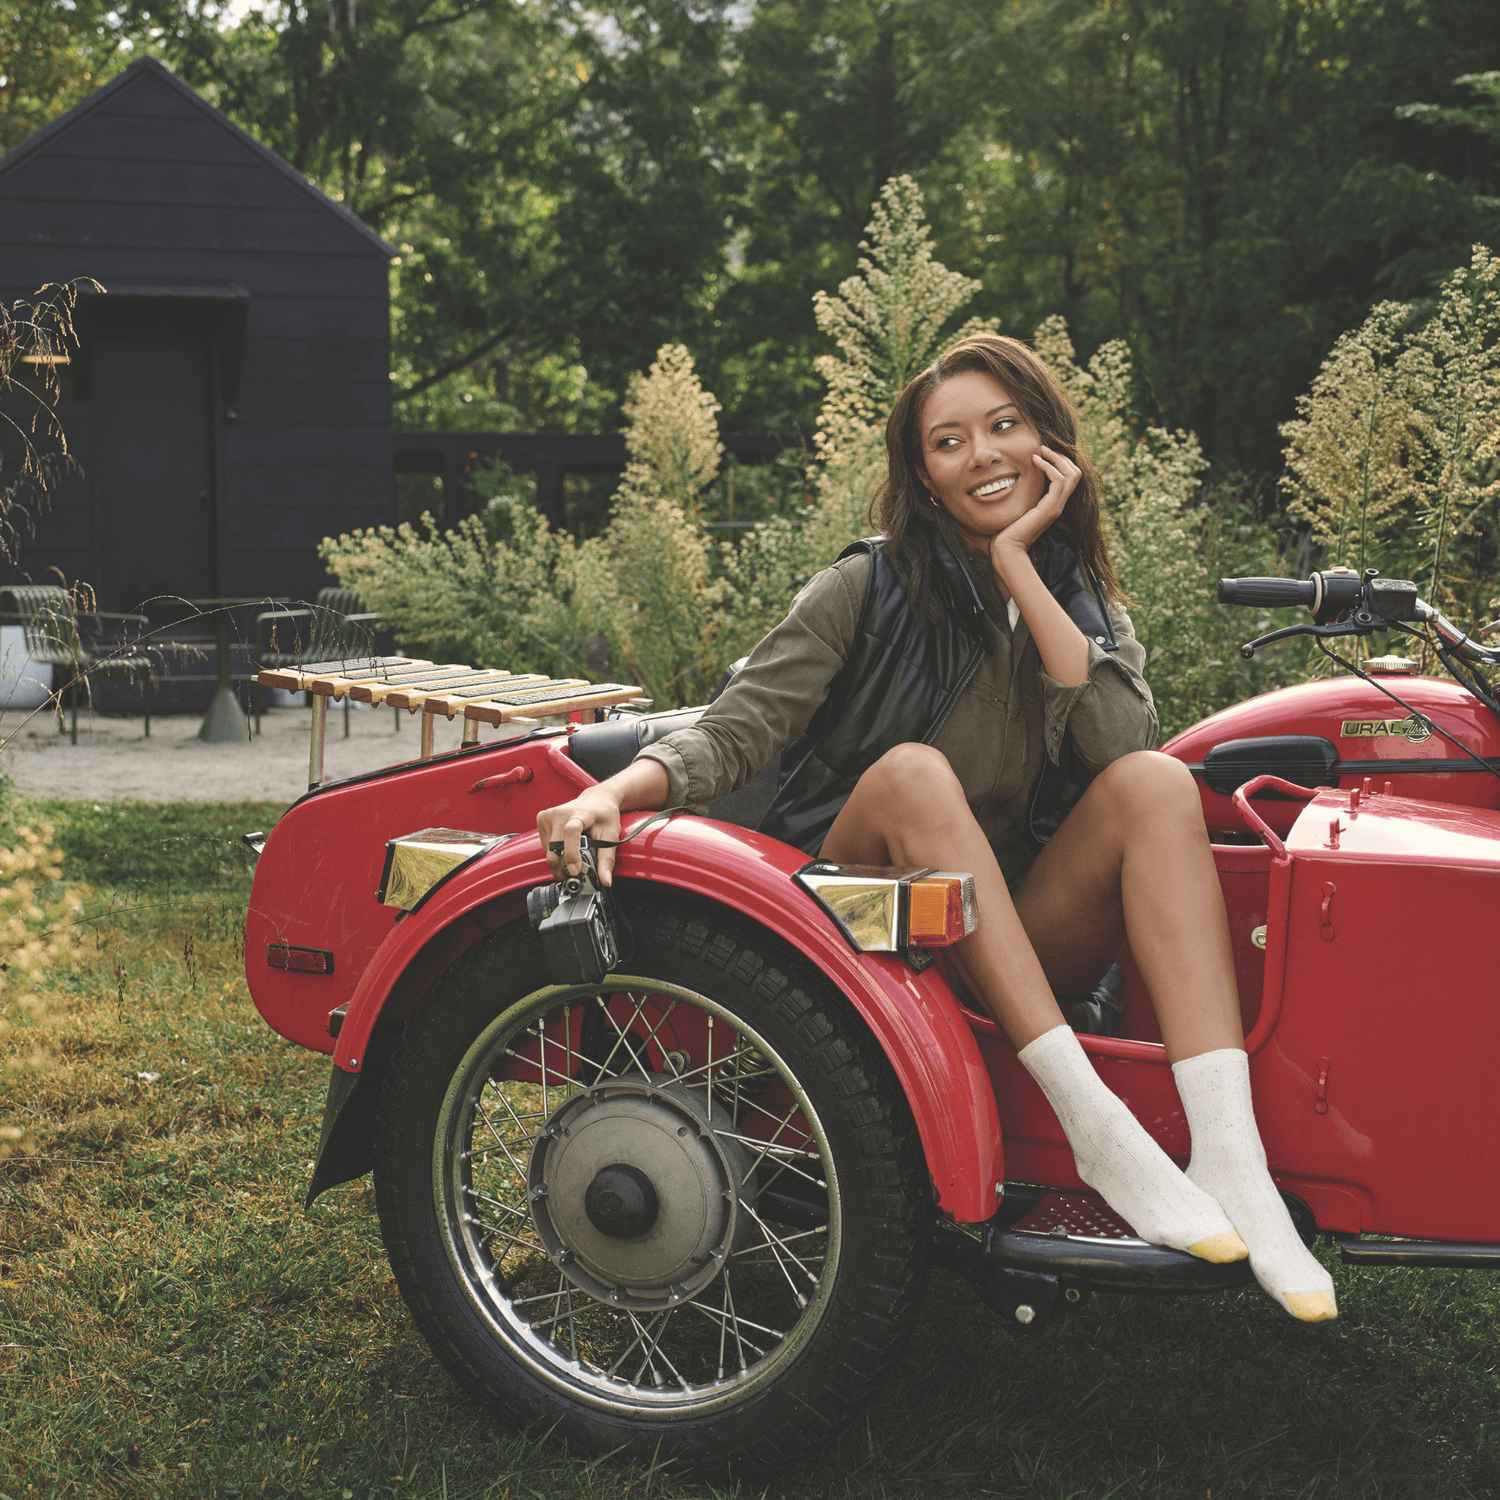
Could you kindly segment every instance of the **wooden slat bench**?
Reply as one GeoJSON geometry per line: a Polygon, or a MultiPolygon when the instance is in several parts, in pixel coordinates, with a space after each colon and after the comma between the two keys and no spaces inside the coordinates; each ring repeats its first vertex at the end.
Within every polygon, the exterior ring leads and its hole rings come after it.
{"type": "Polygon", "coordinates": [[[433,754],[433,729],[436,717],[463,719],[463,744],[477,743],[480,726],[533,725],[541,718],[565,716],[574,721],[593,722],[601,708],[644,703],[640,686],[590,683],[583,679],[553,680],[543,675],[433,662],[401,656],[372,656],[261,669],[256,680],[264,687],[309,693],[312,704],[309,789],[323,782],[327,705],[340,701],[379,703],[421,717],[421,758],[433,754]]]}

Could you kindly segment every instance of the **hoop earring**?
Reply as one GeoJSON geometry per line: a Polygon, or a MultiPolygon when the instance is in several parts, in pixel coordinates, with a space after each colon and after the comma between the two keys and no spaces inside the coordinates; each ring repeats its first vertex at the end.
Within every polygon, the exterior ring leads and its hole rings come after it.
{"type": "Polygon", "coordinates": [[[935,508],[941,508],[938,501],[936,499],[930,492],[924,492],[930,504],[935,508]]]}

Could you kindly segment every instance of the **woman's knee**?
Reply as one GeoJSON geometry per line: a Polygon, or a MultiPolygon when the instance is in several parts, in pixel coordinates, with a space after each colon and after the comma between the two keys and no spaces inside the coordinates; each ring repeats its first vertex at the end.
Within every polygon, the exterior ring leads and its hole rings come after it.
{"type": "Polygon", "coordinates": [[[1147,750],[1131,752],[1110,763],[1095,779],[1100,788],[1120,806],[1158,816],[1176,812],[1191,813],[1201,818],[1201,798],[1191,772],[1184,763],[1159,751],[1147,750]]]}
{"type": "Polygon", "coordinates": [[[946,756],[933,745],[915,742],[903,742],[893,747],[876,760],[861,777],[861,782],[867,778],[882,797],[895,801],[918,799],[929,806],[934,798],[953,797],[966,802],[962,786],[946,756]]]}

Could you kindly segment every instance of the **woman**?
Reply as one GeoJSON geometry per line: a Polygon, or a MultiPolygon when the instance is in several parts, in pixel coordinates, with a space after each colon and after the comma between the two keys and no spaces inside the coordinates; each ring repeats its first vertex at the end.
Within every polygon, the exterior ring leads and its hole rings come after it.
{"type": "MultiPolygon", "coordinates": [[[[626,770],[537,818],[555,870],[578,870],[578,835],[618,839],[621,811],[707,803],[743,784],[787,746],[790,767],[762,828],[825,859],[846,863],[939,867],[973,872],[980,923],[950,957],[1004,1031],[1057,1113],[1082,1176],[1143,1238],[1219,1262],[1248,1256],[1259,1282],[1294,1318],[1318,1322],[1337,1316],[1331,1278],[1301,1242],[1271,1179],[1254,1120],[1225,911],[1194,781],[1181,763],[1151,750],[1157,724],[1140,646],[1120,602],[1101,533],[1096,477],[1077,445],[1075,412],[1033,352],[1011,338],[980,334],[954,345],[904,389],[887,423],[888,473],[877,504],[884,537],[858,544],[811,580],[698,723],[646,747],[626,770]],[[1183,1174],[1097,1075],[1053,996],[1090,989],[1128,939],[1150,991],[1191,1132],[1192,1160],[1183,1174]]],[[[613,850],[599,854],[601,878],[611,879],[613,850]]]]}

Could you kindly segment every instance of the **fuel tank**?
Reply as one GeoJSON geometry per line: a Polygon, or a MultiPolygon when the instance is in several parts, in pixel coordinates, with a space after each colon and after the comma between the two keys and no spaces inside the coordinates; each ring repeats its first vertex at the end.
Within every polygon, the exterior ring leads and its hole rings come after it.
{"type": "MultiPolygon", "coordinates": [[[[1367,777],[1378,791],[1388,780],[1399,795],[1476,807],[1500,808],[1500,729],[1492,712],[1452,680],[1414,674],[1409,667],[1374,668],[1377,681],[1467,746],[1494,769],[1488,772],[1399,704],[1359,679],[1344,676],[1269,692],[1220,711],[1176,735],[1161,748],[1188,765],[1200,787],[1209,831],[1219,841],[1233,841],[1246,835],[1230,799],[1235,788],[1267,771],[1304,786],[1356,787],[1367,777]]],[[[1261,813],[1279,834],[1286,835],[1304,804],[1268,797],[1256,799],[1261,813]]]]}

